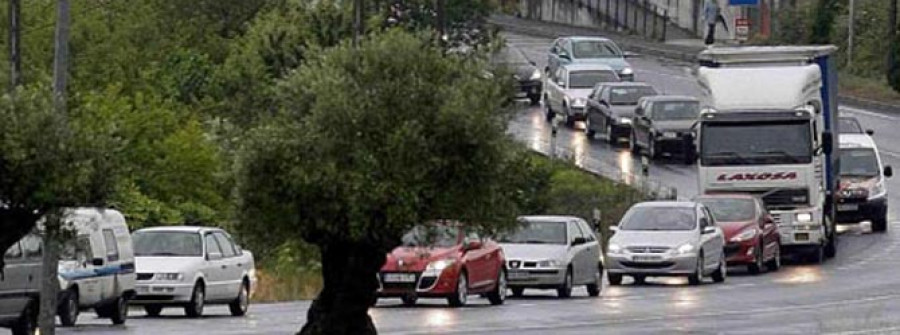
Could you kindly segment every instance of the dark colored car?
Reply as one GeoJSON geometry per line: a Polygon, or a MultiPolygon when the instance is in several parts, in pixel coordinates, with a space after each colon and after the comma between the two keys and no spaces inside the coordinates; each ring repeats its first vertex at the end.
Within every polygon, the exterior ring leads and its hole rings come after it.
{"type": "Polygon", "coordinates": [[[639,100],[644,97],[658,95],[657,90],[647,83],[635,82],[620,82],[616,83],[603,83],[597,85],[588,97],[587,106],[587,115],[585,121],[585,132],[590,140],[598,133],[603,134],[605,141],[615,145],[621,139],[629,139],[632,127],[634,112],[639,100]]]}
{"type": "Polygon", "coordinates": [[[838,129],[841,134],[867,134],[871,136],[874,135],[874,131],[870,129],[866,129],[864,130],[861,124],[857,118],[849,116],[840,116],[839,119],[838,129]]]}
{"type": "Polygon", "coordinates": [[[686,164],[692,164],[697,156],[694,144],[695,132],[693,127],[699,117],[700,103],[696,98],[684,96],[649,96],[641,99],[636,107],[632,123],[632,134],[629,142],[632,152],[637,153],[643,152],[653,160],[665,156],[682,156],[686,164]]]}
{"type": "Polygon", "coordinates": [[[508,46],[493,56],[493,63],[503,70],[512,74],[516,84],[516,90],[517,96],[522,96],[527,97],[532,105],[537,105],[540,103],[543,87],[543,74],[533,61],[528,60],[519,49],[508,46]]]}
{"type": "Polygon", "coordinates": [[[387,260],[378,274],[379,285],[378,297],[400,297],[405,305],[414,305],[418,298],[446,298],[452,307],[465,306],[469,295],[485,295],[493,306],[501,304],[505,301],[507,290],[507,275],[505,267],[506,260],[501,247],[490,239],[480,237],[475,233],[466,231],[462,224],[448,222],[440,222],[417,226],[402,237],[402,245],[387,255],[387,260]]]}
{"type": "Polygon", "coordinates": [[[725,249],[727,264],[732,265],[746,265],[750,273],[756,274],[761,272],[764,266],[770,271],[776,271],[781,267],[780,258],[781,251],[780,244],[780,236],[777,226],[759,198],[748,194],[716,194],[699,196],[694,200],[701,203],[711,210],[719,225],[724,231],[726,244],[725,249]]]}
{"type": "Polygon", "coordinates": [[[6,265],[3,274],[0,278],[0,327],[10,328],[13,335],[19,335],[34,334],[37,326],[37,321],[39,302],[39,292],[42,264],[42,245],[40,237],[29,234],[4,252],[3,258],[6,265]]]}

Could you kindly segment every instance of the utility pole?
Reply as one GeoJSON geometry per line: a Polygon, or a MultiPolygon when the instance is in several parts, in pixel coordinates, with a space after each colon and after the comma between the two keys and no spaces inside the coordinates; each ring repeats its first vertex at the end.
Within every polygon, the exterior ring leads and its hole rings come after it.
{"type": "MultiPolygon", "coordinates": [[[[60,247],[62,236],[61,231],[62,209],[53,209],[47,215],[44,243],[39,318],[40,335],[55,335],[55,323],[57,308],[57,293],[59,289],[57,264],[59,260],[60,247]]],[[[55,110],[62,117],[67,120],[66,93],[68,62],[69,22],[69,0],[57,0],[57,20],[55,34],[55,47],[53,77],[53,101],[55,110]]]]}
{"type": "Polygon", "coordinates": [[[21,84],[21,66],[20,43],[20,34],[21,30],[20,23],[21,7],[20,0],[9,0],[8,12],[9,16],[9,51],[10,73],[10,91],[14,92],[16,88],[21,84]]]}
{"type": "Polygon", "coordinates": [[[354,47],[358,47],[362,35],[364,31],[364,22],[363,16],[364,8],[364,0],[354,0],[353,11],[354,9],[353,28],[353,43],[354,47]]]}
{"type": "Polygon", "coordinates": [[[445,17],[445,0],[436,0],[436,22],[438,33],[439,39],[443,39],[444,35],[446,34],[445,17]]]}
{"type": "MultiPolygon", "coordinates": [[[[855,0],[849,0],[848,31],[847,66],[848,68],[852,67],[852,63],[854,50],[854,42],[855,10],[855,0]]],[[[896,0],[889,0],[893,2],[896,0]]]]}
{"type": "Polygon", "coordinates": [[[897,61],[895,53],[897,47],[897,38],[896,34],[897,26],[898,5],[897,0],[890,0],[890,3],[888,17],[888,42],[890,46],[886,60],[886,65],[885,69],[888,74],[888,79],[890,82],[892,69],[895,67],[895,62],[897,61]]]}

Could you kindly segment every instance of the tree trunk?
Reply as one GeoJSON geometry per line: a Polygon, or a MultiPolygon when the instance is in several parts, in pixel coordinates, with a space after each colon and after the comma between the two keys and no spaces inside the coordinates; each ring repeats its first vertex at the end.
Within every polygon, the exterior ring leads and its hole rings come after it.
{"type": "Polygon", "coordinates": [[[55,335],[55,323],[57,311],[57,296],[59,291],[58,268],[61,234],[61,211],[54,211],[48,213],[45,225],[42,273],[41,273],[40,302],[38,321],[41,335],[55,335]]]}
{"type": "Polygon", "coordinates": [[[322,257],[323,288],[308,310],[306,323],[297,335],[373,335],[377,334],[374,324],[368,314],[368,309],[377,301],[376,292],[378,287],[377,274],[387,258],[384,252],[372,252],[379,249],[369,244],[343,242],[320,246],[322,257]]]}
{"type": "Polygon", "coordinates": [[[887,37],[890,44],[889,52],[887,53],[886,64],[886,68],[890,70],[894,67],[895,59],[895,51],[897,47],[896,35],[897,25],[897,0],[889,0],[890,2],[888,14],[888,26],[887,37]]]}
{"type": "Polygon", "coordinates": [[[16,88],[21,84],[21,66],[20,43],[20,33],[21,29],[20,24],[20,19],[21,9],[20,0],[9,0],[8,12],[9,24],[9,51],[10,73],[10,91],[14,92],[16,88]]]}

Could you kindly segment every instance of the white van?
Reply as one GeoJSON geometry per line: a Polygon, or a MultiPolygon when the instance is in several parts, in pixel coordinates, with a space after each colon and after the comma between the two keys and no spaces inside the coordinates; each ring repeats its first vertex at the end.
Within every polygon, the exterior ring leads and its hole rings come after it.
{"type": "Polygon", "coordinates": [[[135,294],[135,267],[132,240],[124,216],[116,210],[96,208],[79,208],[66,210],[64,222],[75,231],[75,236],[63,246],[59,266],[60,291],[58,312],[62,326],[74,326],[81,310],[94,309],[99,317],[112,319],[113,324],[124,324],[127,318],[128,302],[135,294]]]}
{"type": "Polygon", "coordinates": [[[837,218],[839,223],[855,224],[864,221],[870,221],[872,232],[882,233],[887,230],[888,204],[888,192],[886,180],[893,175],[892,167],[884,165],[876,145],[872,137],[866,134],[840,134],[840,181],[838,191],[836,195],[837,205],[837,218]]]}

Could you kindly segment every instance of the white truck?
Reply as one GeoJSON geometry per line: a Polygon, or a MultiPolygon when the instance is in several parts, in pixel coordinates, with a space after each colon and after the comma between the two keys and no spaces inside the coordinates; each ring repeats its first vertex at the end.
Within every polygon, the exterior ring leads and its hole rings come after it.
{"type": "Polygon", "coordinates": [[[839,156],[833,143],[838,119],[836,69],[832,55],[837,49],[833,46],[770,46],[766,47],[729,47],[708,49],[699,55],[700,64],[697,74],[707,108],[702,112],[698,126],[699,168],[699,190],[702,194],[719,193],[752,193],[761,197],[779,229],[783,249],[799,249],[817,263],[836,254],[835,209],[835,191],[838,184],[839,156]]]}

